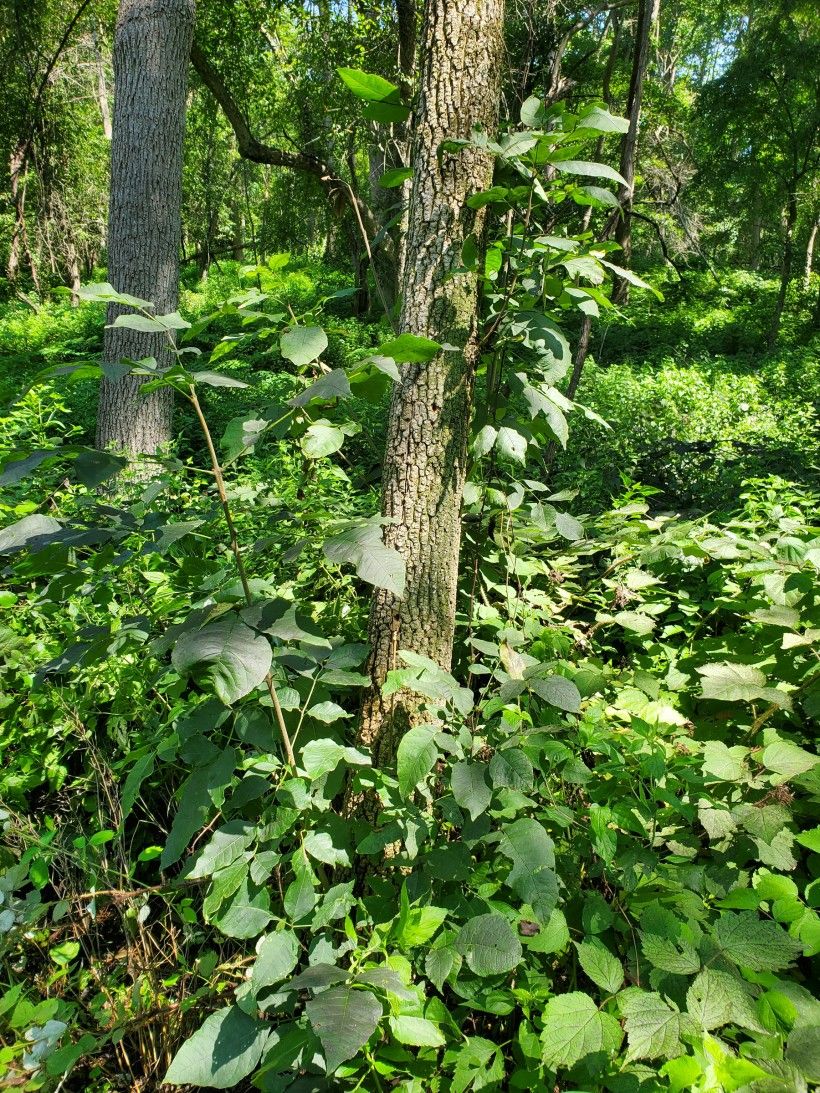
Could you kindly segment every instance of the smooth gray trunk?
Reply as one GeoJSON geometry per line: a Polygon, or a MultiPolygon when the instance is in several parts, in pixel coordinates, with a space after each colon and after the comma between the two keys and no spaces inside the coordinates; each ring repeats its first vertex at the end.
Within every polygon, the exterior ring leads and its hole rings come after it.
{"type": "MultiPolygon", "coordinates": [[[[114,110],[111,151],[111,186],[108,232],[108,279],[116,289],[153,302],[157,316],[177,310],[178,298],[182,162],[188,64],[195,19],[195,0],[121,0],[114,42],[114,110]]],[[[116,381],[102,380],[97,423],[97,445],[102,448],[110,446],[133,455],[151,455],[172,439],[172,394],[168,389],[141,396],[141,379],[129,376],[116,381]]],[[[107,362],[154,357],[162,364],[170,361],[170,348],[163,336],[111,327],[105,331],[104,358],[107,362]]],[[[124,309],[109,307],[109,325],[124,309]]]]}

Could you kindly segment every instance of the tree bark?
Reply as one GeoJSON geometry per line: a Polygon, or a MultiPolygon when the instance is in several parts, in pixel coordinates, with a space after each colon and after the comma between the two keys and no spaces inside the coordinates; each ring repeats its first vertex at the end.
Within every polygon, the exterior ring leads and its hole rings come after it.
{"type": "Polygon", "coordinates": [[[770,329],[768,343],[770,349],[776,342],[784,309],[788,287],[791,280],[794,252],[794,233],[798,217],[798,208],[796,186],[794,183],[790,188],[790,192],[785,212],[785,230],[780,284],[770,329]]]}
{"type": "MultiPolygon", "coordinates": [[[[626,182],[626,186],[621,186],[618,195],[621,208],[620,216],[615,227],[615,239],[622,249],[619,261],[626,268],[630,266],[632,246],[631,232],[632,222],[631,212],[634,196],[634,185],[638,138],[644,79],[648,63],[651,32],[658,13],[658,0],[640,0],[628,101],[629,128],[623,139],[621,150],[620,172],[626,182]]],[[[629,286],[625,279],[616,279],[612,295],[613,302],[621,306],[627,302],[629,286]]]]}
{"type": "Polygon", "coordinates": [[[811,227],[807,243],[806,250],[803,280],[803,287],[806,292],[809,288],[813,269],[814,253],[818,230],[820,223],[815,216],[811,227]]]}
{"type": "MultiPolygon", "coordinates": [[[[195,19],[195,0],[121,0],[114,45],[114,77],[115,87],[108,236],[108,275],[116,290],[152,301],[157,316],[174,311],[178,303],[182,162],[186,99],[186,77],[195,19]]],[[[141,396],[141,378],[128,375],[120,380],[102,380],[97,425],[97,446],[113,446],[132,455],[153,454],[172,437],[172,392],[166,389],[141,396]]],[[[104,358],[107,362],[155,357],[160,364],[168,363],[171,353],[164,336],[108,326],[105,333],[104,358]]],[[[124,309],[109,307],[108,324],[124,309]]]]}
{"type": "Polygon", "coordinates": [[[380,694],[387,672],[400,664],[398,650],[407,649],[427,656],[446,669],[451,665],[460,541],[460,517],[475,366],[480,352],[477,328],[477,278],[473,275],[448,276],[460,263],[461,246],[468,233],[482,231],[484,215],[464,207],[471,192],[489,187],[493,172],[492,158],[474,148],[439,157],[439,147],[446,138],[466,137],[476,123],[491,131],[497,123],[504,0],[426,0],[421,38],[420,98],[415,118],[412,163],[414,172],[410,204],[400,330],[460,347],[440,354],[428,364],[404,364],[391,402],[383,474],[383,514],[393,522],[385,526],[385,542],[399,551],[406,563],[406,587],[402,600],[384,589],[374,592],[369,631],[371,686],[363,705],[359,739],[371,747],[376,765],[392,761],[401,735],[418,711],[412,695],[403,694],[387,701],[380,694]]]}

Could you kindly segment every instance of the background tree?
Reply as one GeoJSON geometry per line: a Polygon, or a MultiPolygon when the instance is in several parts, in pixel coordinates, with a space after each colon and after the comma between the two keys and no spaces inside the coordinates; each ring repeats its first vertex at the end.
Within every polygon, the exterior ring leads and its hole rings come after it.
{"type": "MultiPolygon", "coordinates": [[[[111,191],[108,227],[108,276],[117,291],[151,301],[158,316],[174,312],[178,301],[181,225],[181,188],[188,61],[193,35],[195,13],[194,0],[121,0],[114,47],[115,100],[111,152],[111,191]]],[[[172,393],[166,389],[142,396],[140,377],[103,378],[98,402],[97,447],[113,446],[132,454],[151,454],[172,438],[172,393]]],[[[109,325],[105,335],[104,359],[109,362],[152,357],[162,364],[169,360],[164,335],[109,325]]],[[[109,308],[109,324],[113,324],[122,309],[109,308]]]]}

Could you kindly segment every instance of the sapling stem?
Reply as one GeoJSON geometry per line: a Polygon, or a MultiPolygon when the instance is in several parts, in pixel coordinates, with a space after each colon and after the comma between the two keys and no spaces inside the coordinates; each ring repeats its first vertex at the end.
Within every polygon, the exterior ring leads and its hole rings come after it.
{"type": "MultiPolygon", "coordinates": [[[[191,384],[188,389],[187,397],[195,412],[207,446],[219,498],[229,535],[230,548],[234,558],[246,603],[252,606],[252,594],[242,553],[226,490],[223,470],[218,457],[209,427],[196,392],[195,386],[191,384]]],[[[264,678],[273,706],[288,765],[295,770],[296,764],[292,744],[272,676],[269,671],[264,678]]]]}

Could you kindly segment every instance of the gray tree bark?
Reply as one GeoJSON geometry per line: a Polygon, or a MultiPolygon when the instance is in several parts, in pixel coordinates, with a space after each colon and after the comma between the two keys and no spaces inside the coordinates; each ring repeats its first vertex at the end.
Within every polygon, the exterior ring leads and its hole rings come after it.
{"type": "Polygon", "coordinates": [[[477,325],[477,279],[474,275],[447,276],[459,264],[464,237],[483,228],[483,215],[464,207],[467,196],[491,184],[494,163],[488,155],[472,148],[439,157],[439,147],[446,138],[466,137],[475,123],[491,131],[497,123],[500,63],[502,58],[504,0],[426,0],[421,35],[420,97],[415,115],[412,158],[413,176],[404,264],[401,331],[457,346],[458,351],[445,351],[427,364],[404,364],[393,394],[387,434],[383,480],[383,514],[395,522],[385,526],[385,541],[400,552],[406,563],[406,590],[401,601],[384,589],[374,592],[369,630],[371,687],[363,704],[360,739],[372,749],[375,764],[389,763],[417,708],[409,695],[384,700],[380,689],[388,671],[401,664],[397,651],[407,649],[426,655],[446,669],[451,665],[460,541],[460,517],[475,366],[480,352],[477,325]]]}
{"type": "MultiPolygon", "coordinates": [[[[195,20],[195,0],[121,0],[114,42],[114,112],[111,150],[111,188],[108,231],[108,276],[115,289],[153,302],[157,316],[177,310],[178,299],[182,164],[188,65],[195,20]]],[[[97,421],[97,446],[102,448],[111,446],[133,455],[151,455],[172,438],[172,394],[168,389],[142,396],[140,377],[126,376],[120,380],[102,380],[97,421]]],[[[104,361],[155,357],[160,364],[168,363],[171,350],[163,336],[120,328],[107,328],[105,334],[104,361]]],[[[109,307],[109,325],[124,309],[109,307]]]]}

